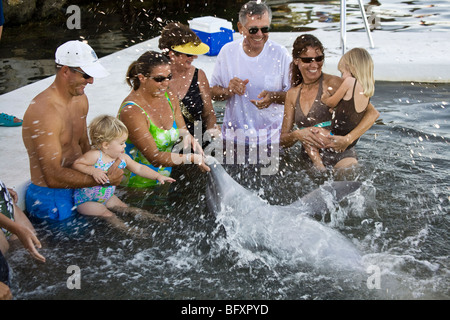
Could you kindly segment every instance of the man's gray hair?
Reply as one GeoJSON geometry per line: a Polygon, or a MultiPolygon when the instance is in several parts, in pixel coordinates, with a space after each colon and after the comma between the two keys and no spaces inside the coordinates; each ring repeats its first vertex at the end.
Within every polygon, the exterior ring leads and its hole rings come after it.
{"type": "Polygon", "coordinates": [[[240,10],[239,15],[239,21],[242,25],[246,25],[248,16],[261,16],[266,12],[268,13],[269,17],[269,23],[271,22],[272,18],[272,13],[271,9],[264,1],[258,0],[256,1],[252,0],[243,5],[240,10]]]}

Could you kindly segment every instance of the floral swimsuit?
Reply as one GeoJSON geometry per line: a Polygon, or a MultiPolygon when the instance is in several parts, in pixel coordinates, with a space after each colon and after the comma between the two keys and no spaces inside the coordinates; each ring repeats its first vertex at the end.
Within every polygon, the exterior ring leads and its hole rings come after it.
{"type": "MultiPolygon", "coordinates": [[[[109,185],[107,186],[97,186],[85,188],[77,189],[74,192],[74,197],[75,205],[79,205],[86,202],[90,201],[102,203],[106,203],[113,195],[116,187],[109,185]]],[[[99,168],[106,172],[110,167],[114,164],[115,160],[110,162],[104,163],[102,159],[102,153],[100,150],[100,155],[97,161],[94,166],[95,168],[99,168]]],[[[120,170],[126,168],[126,163],[123,159],[119,165],[120,170]]]]}

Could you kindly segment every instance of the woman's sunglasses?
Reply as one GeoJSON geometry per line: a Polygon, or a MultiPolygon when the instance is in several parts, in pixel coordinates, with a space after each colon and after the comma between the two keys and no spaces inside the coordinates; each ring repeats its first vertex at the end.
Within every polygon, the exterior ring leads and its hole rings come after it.
{"type": "Polygon", "coordinates": [[[304,63],[310,63],[314,61],[318,62],[322,62],[324,59],[324,55],[320,55],[322,56],[310,57],[299,57],[300,60],[304,63]]]}
{"type": "Polygon", "coordinates": [[[192,57],[194,55],[190,54],[182,53],[183,52],[172,51],[178,56],[183,54],[184,55],[188,58],[192,57]]]}
{"type": "Polygon", "coordinates": [[[77,68],[70,67],[70,70],[74,72],[77,72],[83,75],[81,76],[86,80],[91,79],[89,78],[94,78],[81,70],[75,69],[77,68]]]}
{"type": "Polygon", "coordinates": [[[160,83],[166,80],[169,80],[169,82],[172,78],[172,74],[169,74],[167,77],[163,76],[156,76],[154,77],[150,76],[149,78],[153,79],[156,82],[160,83]]]}
{"type": "Polygon", "coordinates": [[[262,33],[269,33],[270,29],[270,27],[264,27],[260,28],[256,27],[252,27],[250,28],[246,28],[250,34],[255,34],[259,31],[257,30],[261,30],[262,33]]]}

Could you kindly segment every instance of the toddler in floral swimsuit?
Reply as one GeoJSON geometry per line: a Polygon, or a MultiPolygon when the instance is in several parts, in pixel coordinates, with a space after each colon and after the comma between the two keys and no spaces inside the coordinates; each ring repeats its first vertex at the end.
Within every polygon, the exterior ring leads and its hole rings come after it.
{"type": "Polygon", "coordinates": [[[115,211],[119,208],[123,212],[127,205],[114,195],[115,187],[110,185],[107,174],[107,170],[118,160],[120,161],[119,168],[126,168],[137,175],[150,179],[158,180],[161,184],[174,182],[175,180],[169,177],[164,176],[157,172],[131,159],[131,157],[124,153],[125,147],[125,143],[128,137],[128,131],[125,125],[117,118],[107,115],[103,115],[94,119],[90,124],[89,129],[89,133],[92,144],[95,148],[89,151],[75,161],[72,167],[77,170],[92,176],[99,185],[87,188],[76,189],[74,193],[75,204],[79,213],[87,215],[110,217],[115,217],[111,210],[115,211]]]}

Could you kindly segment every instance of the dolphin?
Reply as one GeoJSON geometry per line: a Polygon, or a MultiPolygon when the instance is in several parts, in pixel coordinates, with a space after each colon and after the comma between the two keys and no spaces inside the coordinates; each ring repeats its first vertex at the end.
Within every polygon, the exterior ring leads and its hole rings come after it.
{"type": "Polygon", "coordinates": [[[323,218],[324,214],[328,211],[328,207],[326,199],[332,198],[333,200],[338,202],[359,189],[363,183],[355,181],[335,181],[323,185],[289,205],[291,207],[296,208],[300,208],[307,214],[319,220],[323,218]]]}
{"type": "MultiPolygon", "coordinates": [[[[236,202],[238,198],[255,196],[254,194],[240,185],[228,174],[220,163],[214,157],[207,157],[207,162],[211,169],[208,178],[208,187],[206,191],[207,204],[210,211],[216,213],[220,211],[223,204],[228,204],[232,202],[236,202]]],[[[301,208],[303,212],[316,218],[321,218],[328,209],[326,199],[327,194],[338,202],[361,187],[362,183],[355,181],[335,181],[324,185],[307,194],[300,199],[286,207],[301,208]]]]}
{"type": "Polygon", "coordinates": [[[323,198],[324,194],[330,193],[338,200],[359,188],[360,183],[342,182],[335,182],[315,190],[289,206],[271,205],[254,193],[243,187],[230,176],[216,159],[208,157],[207,162],[210,168],[206,191],[206,199],[208,208],[216,217],[216,221],[224,227],[228,244],[239,252],[245,251],[244,257],[254,256],[254,249],[264,255],[270,251],[280,259],[284,259],[291,263],[302,262],[321,267],[334,266],[341,270],[361,270],[361,255],[359,251],[351,241],[337,231],[310,216],[320,215],[322,210],[326,210],[326,202],[323,198]]]}

